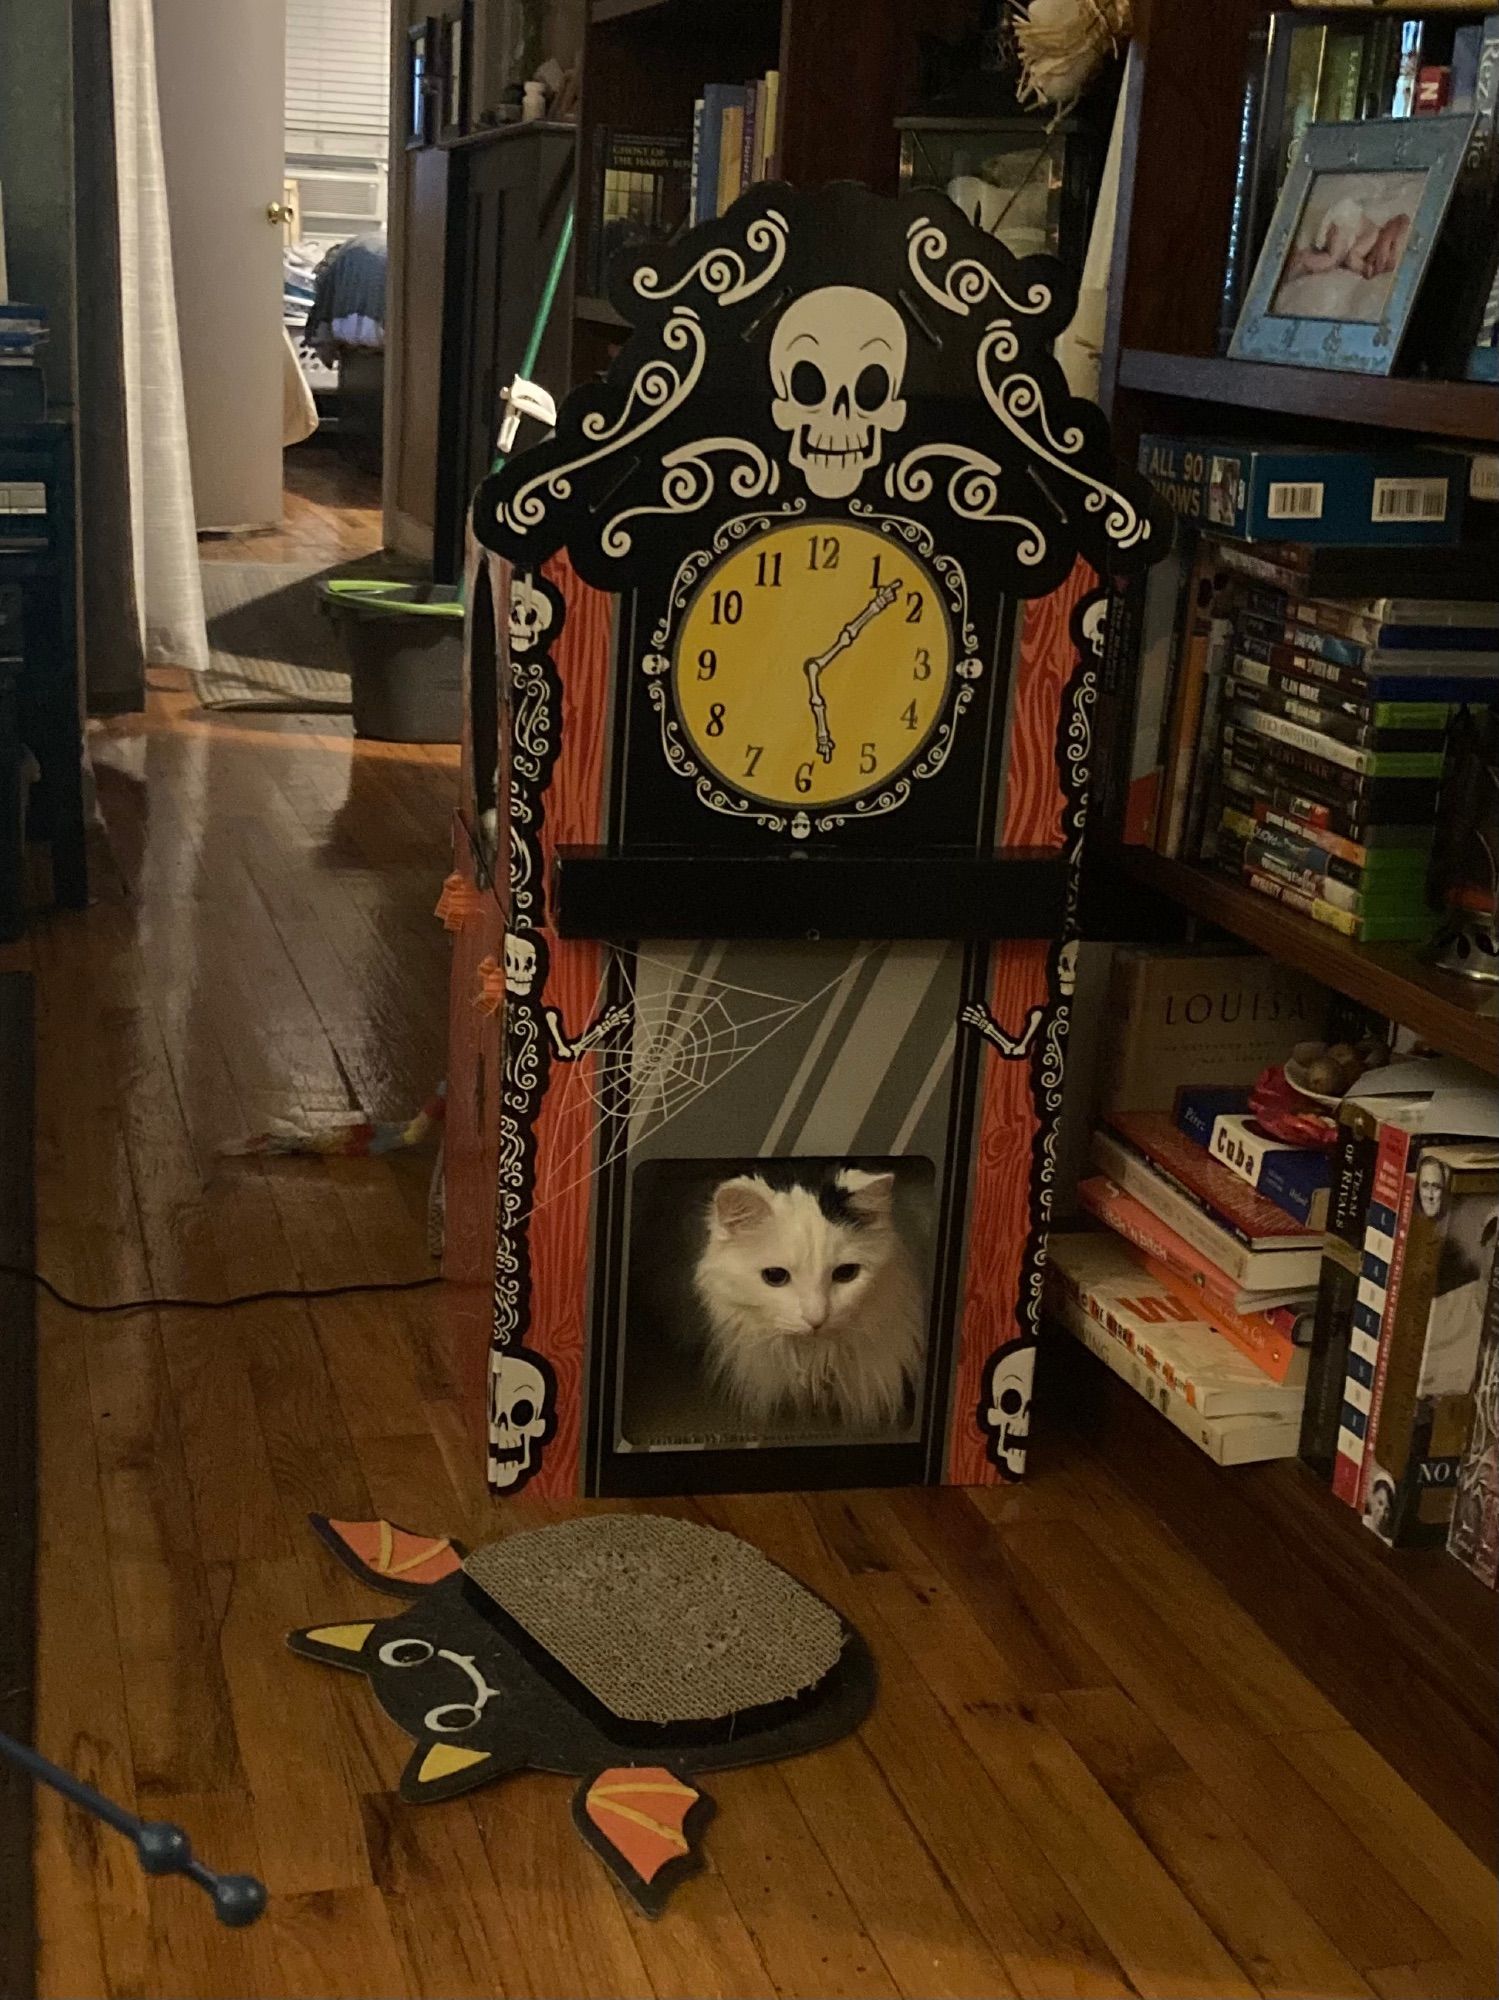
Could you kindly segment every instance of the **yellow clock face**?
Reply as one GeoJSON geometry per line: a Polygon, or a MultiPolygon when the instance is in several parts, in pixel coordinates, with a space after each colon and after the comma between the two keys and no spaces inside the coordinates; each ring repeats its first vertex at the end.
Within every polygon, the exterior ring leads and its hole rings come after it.
{"type": "Polygon", "coordinates": [[[842,803],[877,790],[922,752],[944,710],[954,670],[954,636],[940,586],[917,556],[870,528],[846,522],[801,521],[748,538],[707,572],[681,621],[671,660],[677,711],[694,756],[727,786],[750,799],[779,806],[813,808],[842,803]]]}

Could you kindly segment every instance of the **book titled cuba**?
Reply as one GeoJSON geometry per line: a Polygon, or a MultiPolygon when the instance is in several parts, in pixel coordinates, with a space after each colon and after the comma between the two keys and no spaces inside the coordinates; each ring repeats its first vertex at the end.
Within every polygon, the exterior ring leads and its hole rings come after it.
{"type": "Polygon", "coordinates": [[[1456,454],[1404,448],[1364,451],[1257,446],[1214,439],[1148,434],[1140,440],[1138,466],[1187,523],[1239,540],[1370,546],[1451,545],[1459,541],[1466,495],[1467,460],[1456,454]]]}

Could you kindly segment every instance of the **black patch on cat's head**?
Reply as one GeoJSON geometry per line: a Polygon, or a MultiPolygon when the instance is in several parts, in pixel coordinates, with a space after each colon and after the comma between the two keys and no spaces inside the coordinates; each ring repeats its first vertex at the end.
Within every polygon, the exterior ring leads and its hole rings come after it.
{"type": "Polygon", "coordinates": [[[760,1177],[774,1192],[785,1193],[800,1189],[814,1195],[824,1216],[829,1222],[855,1230],[867,1227],[871,1220],[869,1214],[859,1212],[853,1204],[852,1191],[839,1183],[838,1175],[857,1163],[849,1161],[827,1163],[772,1159],[748,1162],[744,1171],[760,1177]]]}

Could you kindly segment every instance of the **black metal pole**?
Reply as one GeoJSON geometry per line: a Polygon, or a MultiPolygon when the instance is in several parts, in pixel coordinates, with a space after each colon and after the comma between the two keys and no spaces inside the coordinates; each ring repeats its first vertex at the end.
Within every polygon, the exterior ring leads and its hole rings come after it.
{"type": "Polygon", "coordinates": [[[154,1875],[183,1874],[211,1896],[217,1921],[228,1927],[239,1928],[251,1924],[263,1913],[268,1895],[262,1882],[248,1874],[219,1874],[195,1858],[187,1832],[170,1822],[145,1821],[31,1748],[0,1731],[0,1754],[132,1841],[144,1872],[154,1875]]]}

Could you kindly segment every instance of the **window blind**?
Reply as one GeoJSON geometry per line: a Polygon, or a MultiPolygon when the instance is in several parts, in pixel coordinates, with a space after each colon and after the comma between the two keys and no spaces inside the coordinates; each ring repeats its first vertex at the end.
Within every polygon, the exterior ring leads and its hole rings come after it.
{"type": "Polygon", "coordinates": [[[329,142],[321,150],[386,154],[389,114],[390,0],[287,0],[285,120],[289,146],[300,149],[310,140],[329,142]]]}

